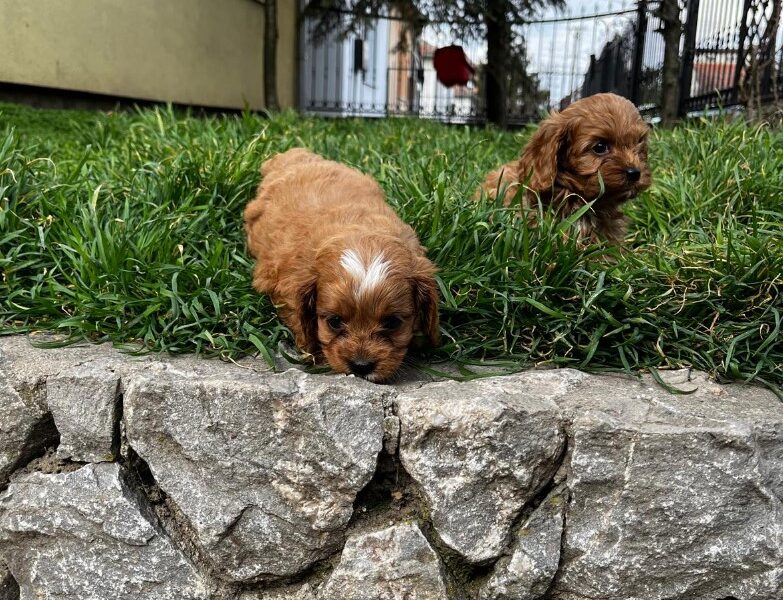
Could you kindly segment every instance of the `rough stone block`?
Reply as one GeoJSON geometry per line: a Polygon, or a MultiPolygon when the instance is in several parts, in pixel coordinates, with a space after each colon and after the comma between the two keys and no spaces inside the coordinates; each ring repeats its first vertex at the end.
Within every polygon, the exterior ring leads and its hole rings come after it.
{"type": "Polygon", "coordinates": [[[4,565],[0,564],[0,600],[19,600],[19,589],[17,584],[10,573],[4,565]]]}
{"type": "Polygon", "coordinates": [[[115,424],[119,416],[119,393],[120,377],[112,360],[98,360],[68,369],[47,379],[47,403],[61,437],[57,451],[57,457],[85,462],[98,462],[114,460],[119,450],[119,438],[115,439],[115,424]]]}
{"type": "Polygon", "coordinates": [[[561,493],[553,493],[545,499],[526,521],[516,534],[511,555],[502,557],[496,564],[490,578],[480,589],[479,600],[536,600],[543,597],[552,584],[559,565],[561,540],[563,534],[565,506],[566,500],[561,493]]]}
{"type": "Polygon", "coordinates": [[[507,545],[513,524],[525,505],[557,471],[566,440],[563,418],[551,398],[560,388],[552,385],[533,386],[520,377],[480,379],[469,383],[446,382],[430,384],[416,390],[402,393],[395,399],[401,428],[400,455],[402,464],[425,493],[431,510],[434,527],[444,543],[471,562],[480,563],[499,557],[507,545]]]}
{"type": "Polygon", "coordinates": [[[46,598],[50,600],[105,600],[109,598],[121,600],[205,600],[209,597],[195,570],[173,546],[122,479],[118,464],[86,465],[73,472],[54,475],[33,473],[17,478],[0,497],[0,555],[7,563],[19,586],[22,599],[46,598]]]}
{"type": "Polygon", "coordinates": [[[393,526],[376,532],[352,535],[347,540],[339,563],[319,594],[318,600],[397,600],[401,599],[418,600],[449,600],[439,558],[415,524],[393,526]]]}
{"type": "Polygon", "coordinates": [[[6,484],[11,473],[34,457],[41,454],[47,446],[56,444],[58,436],[46,406],[44,385],[43,381],[34,380],[26,382],[14,378],[9,365],[7,355],[0,350],[0,487],[6,484]]]}
{"type": "Polygon", "coordinates": [[[310,584],[306,583],[305,584],[279,587],[263,590],[253,591],[245,591],[240,595],[238,600],[317,600],[316,592],[310,584]]]}
{"type": "Polygon", "coordinates": [[[594,378],[558,402],[574,417],[572,450],[568,478],[572,501],[568,509],[563,561],[555,589],[555,598],[581,599],[598,597],[610,600],[646,600],[652,598],[670,598],[766,600],[783,597],[783,487],[783,406],[769,391],[738,385],[720,386],[699,375],[689,381],[680,373],[668,374],[669,382],[696,392],[688,395],[673,395],[646,379],[642,383],[610,377],[594,378]]]}
{"type": "Polygon", "coordinates": [[[316,376],[291,371],[276,375],[244,375],[235,368],[230,377],[201,379],[174,370],[133,378],[126,388],[124,413],[129,444],[148,465],[160,487],[192,525],[197,540],[215,566],[227,578],[243,581],[293,575],[340,549],[357,492],[372,479],[383,438],[383,398],[389,390],[353,378],[316,376]]]}

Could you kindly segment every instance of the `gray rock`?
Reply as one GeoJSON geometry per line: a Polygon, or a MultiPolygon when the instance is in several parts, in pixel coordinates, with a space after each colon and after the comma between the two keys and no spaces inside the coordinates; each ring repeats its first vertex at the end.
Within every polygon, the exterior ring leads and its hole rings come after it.
{"type": "Polygon", "coordinates": [[[396,455],[399,446],[400,426],[399,418],[395,416],[386,416],[383,423],[384,433],[383,447],[385,452],[390,455],[396,455]]]}
{"type": "Polygon", "coordinates": [[[19,588],[11,574],[4,565],[0,562],[0,600],[19,600],[19,588]]]}
{"type": "Polygon", "coordinates": [[[310,584],[306,583],[301,585],[287,586],[280,588],[268,589],[257,591],[248,591],[244,592],[240,595],[239,600],[317,600],[316,591],[310,584]]]}
{"type": "Polygon", "coordinates": [[[197,574],[160,531],[122,480],[118,464],[86,465],[74,472],[55,475],[33,473],[17,478],[0,497],[0,554],[6,561],[20,588],[22,600],[45,598],[52,600],[104,600],[108,599],[137,600],[153,598],[157,600],[207,599],[208,595],[197,574]]]}
{"type": "Polygon", "coordinates": [[[768,600],[783,597],[783,406],[769,391],[737,385],[719,386],[701,376],[688,383],[682,373],[667,374],[670,382],[697,391],[691,395],[673,395],[646,380],[640,383],[618,378],[592,378],[573,393],[558,400],[574,418],[572,451],[568,479],[572,500],[568,510],[563,561],[553,597],[567,599],[645,600],[663,598],[768,600]]]}
{"type": "MultiPolygon", "coordinates": [[[[110,461],[116,458],[119,440],[114,438],[121,380],[130,380],[135,373],[173,369],[188,369],[203,376],[225,377],[228,371],[237,371],[236,367],[217,360],[205,360],[190,356],[166,356],[166,363],[157,362],[158,355],[130,356],[109,345],[81,344],[50,349],[33,346],[24,336],[0,337],[0,487],[7,476],[11,464],[24,464],[30,457],[41,454],[46,445],[56,445],[58,430],[61,440],[56,452],[60,458],[86,462],[110,461]]],[[[269,372],[269,367],[261,360],[244,359],[241,363],[244,371],[269,372]]],[[[48,336],[40,336],[39,341],[50,341],[48,336]]]]}
{"type": "Polygon", "coordinates": [[[340,549],[356,495],[372,477],[383,438],[383,401],[389,390],[349,377],[317,376],[291,371],[277,375],[252,374],[236,368],[223,370],[223,376],[201,378],[188,371],[170,369],[132,379],[125,391],[125,425],[130,446],[148,465],[158,484],[193,528],[195,538],[217,570],[229,579],[245,581],[293,575],[340,549]]]}
{"type": "Polygon", "coordinates": [[[393,526],[376,532],[351,535],[347,540],[339,563],[319,594],[318,600],[448,600],[441,564],[436,554],[415,524],[393,526]]]}
{"type": "MultiPolygon", "coordinates": [[[[29,339],[25,336],[0,337],[0,358],[7,373],[17,385],[22,383],[31,385],[35,382],[44,383],[49,377],[94,360],[111,360],[118,363],[123,363],[129,358],[108,344],[97,345],[87,343],[56,348],[45,348],[34,346],[31,341],[47,342],[52,340],[49,336],[39,336],[29,339]]],[[[149,359],[139,358],[140,362],[149,359]]]]}
{"type": "Polygon", "coordinates": [[[395,399],[401,424],[400,455],[402,464],[425,493],[431,510],[433,524],[443,542],[471,562],[480,563],[500,556],[507,544],[513,523],[525,505],[557,470],[566,439],[563,419],[552,397],[562,392],[563,381],[554,379],[531,387],[523,376],[479,380],[467,383],[446,382],[430,384],[419,389],[402,393],[395,399]]]}
{"type": "MultiPolygon", "coordinates": [[[[548,597],[554,600],[656,600],[665,598],[767,600],[783,597],[783,405],[772,394],[756,388],[720,385],[688,372],[662,373],[668,382],[696,393],[675,396],[647,379],[587,375],[569,370],[538,371],[469,383],[427,383],[408,377],[392,388],[343,377],[269,373],[259,360],[236,366],[190,358],[128,357],[104,345],[45,350],[32,347],[24,338],[0,338],[0,490],[12,479],[0,498],[0,600],[44,598],[239,598],[247,600],[446,598],[441,563],[416,526],[398,523],[420,514],[416,491],[425,493],[436,532],[446,544],[477,565],[499,558],[486,580],[467,585],[483,599],[548,597]],[[116,451],[114,399],[118,380],[126,392],[127,457],[136,453],[148,463],[163,496],[158,513],[172,537],[200,564],[195,570],[124,481],[121,468],[113,464],[81,466],[61,459],[103,461],[116,451]],[[381,445],[393,455],[399,438],[401,462],[416,482],[401,477],[392,489],[387,484],[395,473],[379,473],[371,498],[393,493],[389,504],[371,505],[351,526],[371,533],[352,534],[327,584],[318,568],[306,582],[290,585],[287,578],[340,551],[357,492],[371,479],[381,445]],[[525,506],[563,461],[556,482],[564,475],[570,500],[564,514],[547,500],[514,531],[525,506]],[[32,461],[61,436],[59,450],[32,461]],[[238,588],[231,581],[265,583],[238,588]],[[564,431],[569,435],[568,452],[563,455],[564,431]],[[15,580],[2,569],[9,561],[15,580]]],[[[396,461],[386,459],[383,469],[396,468],[396,461]]]]}
{"type": "Polygon", "coordinates": [[[119,436],[115,440],[114,431],[116,421],[119,417],[119,390],[120,378],[113,360],[100,359],[68,369],[47,379],[47,402],[60,435],[60,443],[57,449],[57,457],[86,462],[110,461],[115,459],[119,449],[119,436]]]}
{"type": "Polygon", "coordinates": [[[42,453],[45,447],[58,445],[58,456],[83,461],[112,460],[112,433],[114,421],[116,389],[120,371],[128,372],[150,359],[130,359],[107,345],[98,346],[90,344],[53,349],[36,348],[24,337],[0,337],[0,486],[10,472],[42,453]]]}
{"type": "Polygon", "coordinates": [[[560,549],[564,523],[565,498],[559,493],[553,493],[547,497],[524,524],[517,533],[511,556],[504,556],[496,563],[492,575],[480,590],[479,600],[535,600],[542,597],[550,587],[557,571],[560,557],[560,549]]]}
{"type": "Polygon", "coordinates": [[[36,380],[25,382],[16,380],[11,374],[6,355],[0,351],[0,487],[4,486],[12,472],[43,452],[46,447],[55,445],[59,437],[46,407],[44,382],[36,380]]]}

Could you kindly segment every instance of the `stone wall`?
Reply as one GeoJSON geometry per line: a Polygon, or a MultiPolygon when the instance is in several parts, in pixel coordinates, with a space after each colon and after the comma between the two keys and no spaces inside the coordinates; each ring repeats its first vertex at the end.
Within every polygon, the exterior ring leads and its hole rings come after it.
{"type": "Polygon", "coordinates": [[[310,375],[292,369],[275,375],[255,361],[238,365],[187,358],[131,357],[101,346],[40,350],[19,338],[0,338],[0,600],[22,599],[413,600],[530,600],[783,599],[783,404],[771,393],[755,387],[715,384],[701,375],[680,371],[667,374],[667,382],[692,393],[675,395],[646,379],[588,375],[571,370],[536,371],[464,382],[407,379],[394,386],[377,386],[351,377],[310,375]]]}

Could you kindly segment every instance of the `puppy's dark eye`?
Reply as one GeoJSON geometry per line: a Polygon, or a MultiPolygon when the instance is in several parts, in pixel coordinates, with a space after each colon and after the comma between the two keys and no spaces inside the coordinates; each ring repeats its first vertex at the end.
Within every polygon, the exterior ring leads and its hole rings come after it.
{"type": "Polygon", "coordinates": [[[595,154],[599,155],[603,155],[609,152],[609,145],[605,142],[599,141],[592,146],[592,150],[595,154]]]}
{"type": "Polygon", "coordinates": [[[344,325],[343,320],[338,316],[334,315],[327,318],[326,321],[328,325],[332,330],[337,331],[341,330],[344,325]]]}
{"type": "Polygon", "coordinates": [[[395,316],[388,316],[383,318],[381,323],[384,330],[389,331],[394,331],[398,329],[402,324],[402,320],[395,316]]]}

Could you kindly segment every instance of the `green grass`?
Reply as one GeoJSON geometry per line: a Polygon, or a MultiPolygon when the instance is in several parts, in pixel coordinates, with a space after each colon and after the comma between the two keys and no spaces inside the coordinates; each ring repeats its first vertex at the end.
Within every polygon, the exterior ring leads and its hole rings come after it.
{"type": "Polygon", "coordinates": [[[694,366],[720,378],[754,380],[774,387],[783,384],[783,345],[781,335],[783,264],[783,134],[767,127],[727,122],[699,121],[653,135],[650,148],[655,180],[653,188],[627,207],[632,220],[626,252],[597,246],[582,251],[560,234],[562,224],[545,219],[541,227],[530,231],[508,209],[470,199],[485,171],[516,155],[527,134],[444,126],[415,120],[323,120],[283,114],[268,120],[255,116],[196,118],[161,110],[109,114],[41,111],[0,104],[0,332],[7,334],[45,330],[62,332],[75,339],[144,345],[147,349],[235,357],[259,352],[268,359],[289,336],[268,300],[252,292],[240,218],[258,183],[260,162],[273,153],[300,144],[376,176],[403,218],[414,226],[440,269],[443,345],[430,359],[453,359],[467,365],[483,360],[509,370],[542,363],[594,370],[694,366]]]}

